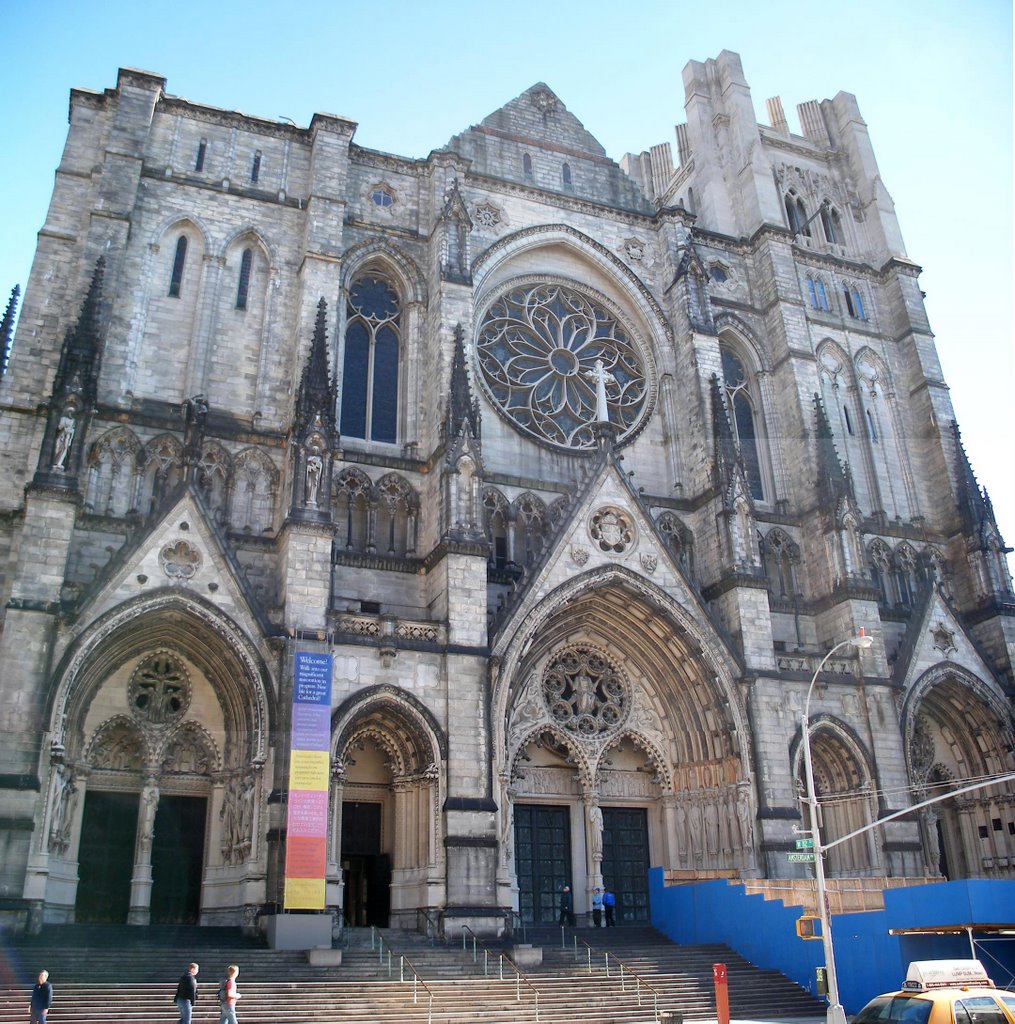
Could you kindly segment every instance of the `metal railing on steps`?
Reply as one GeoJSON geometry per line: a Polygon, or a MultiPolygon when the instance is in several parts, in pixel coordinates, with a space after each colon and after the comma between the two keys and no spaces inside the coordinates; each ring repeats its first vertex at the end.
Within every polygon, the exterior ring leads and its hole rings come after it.
{"type": "Polygon", "coordinates": [[[489,977],[491,956],[495,956],[498,964],[499,980],[504,981],[504,968],[505,962],[515,975],[515,996],[516,1002],[521,1002],[521,985],[523,984],[532,992],[534,999],[534,1013],[536,1022],[540,1022],[539,999],[539,993],[535,986],[524,975],[515,963],[504,953],[493,950],[481,941],[469,926],[463,926],[461,931],[462,937],[462,949],[468,953],[468,939],[471,935],[473,959],[474,963],[478,963],[480,950],[482,950],[484,975],[489,977]]]}
{"type": "Polygon", "coordinates": [[[393,977],[393,958],[397,956],[399,965],[399,981],[403,983],[407,981],[405,974],[406,967],[412,975],[411,979],[414,1006],[418,1004],[418,988],[422,987],[428,997],[427,1024],[432,1024],[433,1016],[433,993],[423,980],[407,957],[392,950],[386,943],[375,926],[371,926],[371,950],[376,949],[378,953],[378,962],[383,966],[385,962],[385,950],[387,946],[387,968],[389,977],[393,977]]]}
{"type": "MultiPolygon", "coordinates": [[[[633,979],[635,984],[638,1006],[642,1007],[642,990],[651,995],[653,1003],[653,1015],[656,1022],[660,1021],[660,1012],[659,1001],[661,993],[644,980],[628,965],[614,954],[607,950],[597,950],[576,934],[572,932],[574,955],[576,961],[580,960],[579,943],[586,948],[586,957],[589,973],[593,973],[593,957],[597,960],[602,956],[606,977],[611,978],[610,960],[615,962],[614,972],[618,973],[622,992],[626,993],[627,977],[633,979]]],[[[561,934],[561,949],[567,950],[567,928],[563,924],[560,928],[561,934]]]]}

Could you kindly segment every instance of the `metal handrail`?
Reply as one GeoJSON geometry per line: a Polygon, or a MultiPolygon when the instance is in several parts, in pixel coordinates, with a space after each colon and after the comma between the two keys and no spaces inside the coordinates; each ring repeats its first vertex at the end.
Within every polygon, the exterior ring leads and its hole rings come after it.
{"type": "MultiPolygon", "coordinates": [[[[387,945],[387,962],[388,976],[392,977],[392,956],[397,955],[399,959],[399,983],[406,983],[405,970],[407,966],[412,976],[411,980],[413,991],[413,1003],[418,1005],[418,986],[422,986],[428,997],[427,1024],[432,1024],[434,995],[432,991],[423,980],[407,957],[403,954],[397,954],[387,945]]],[[[378,951],[378,961],[382,966],[384,962],[385,943],[376,926],[371,926],[371,951],[376,947],[378,951]]]]}
{"type": "MultiPolygon", "coordinates": [[[[643,986],[652,996],[653,1002],[653,1013],[656,1021],[659,1021],[659,1001],[661,993],[654,988],[621,959],[607,950],[597,951],[586,941],[573,934],[575,960],[579,960],[578,942],[586,947],[586,956],[589,974],[593,971],[592,963],[593,953],[597,958],[602,954],[606,977],[612,977],[610,970],[610,958],[614,960],[619,967],[619,976],[621,984],[621,991],[626,992],[626,975],[630,975],[635,980],[638,1003],[639,1008],[642,1004],[642,990],[643,986]]],[[[561,926],[562,949],[567,949],[565,926],[561,926]]]]}
{"type": "Polygon", "coordinates": [[[467,933],[472,936],[472,943],[473,961],[478,963],[478,950],[482,948],[484,956],[484,975],[489,975],[489,966],[490,954],[494,953],[498,957],[499,980],[504,981],[504,966],[505,962],[515,973],[516,1002],[521,1002],[521,996],[520,987],[523,982],[533,993],[535,1005],[535,1022],[540,1022],[539,1009],[539,992],[529,979],[525,976],[509,956],[490,949],[475,933],[468,925],[462,925],[462,950],[468,952],[467,933]]]}
{"type": "Polygon", "coordinates": [[[439,919],[432,915],[428,908],[417,908],[416,912],[417,924],[416,931],[422,931],[424,935],[430,939],[432,947],[435,944],[440,931],[439,919]],[[420,928],[420,920],[421,916],[424,922],[424,927],[420,928]]]}
{"type": "Polygon", "coordinates": [[[515,933],[515,920],[520,927],[523,945],[527,943],[527,935],[526,924],[520,912],[512,909],[507,911],[507,917],[511,924],[512,933],[515,933]]]}

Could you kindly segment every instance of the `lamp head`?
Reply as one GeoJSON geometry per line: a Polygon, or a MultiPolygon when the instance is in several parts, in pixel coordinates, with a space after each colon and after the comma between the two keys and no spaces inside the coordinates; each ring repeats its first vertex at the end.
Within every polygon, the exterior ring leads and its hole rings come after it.
{"type": "Polygon", "coordinates": [[[851,646],[860,649],[869,649],[873,644],[873,637],[866,635],[862,626],[858,636],[850,637],[848,641],[851,646]]]}

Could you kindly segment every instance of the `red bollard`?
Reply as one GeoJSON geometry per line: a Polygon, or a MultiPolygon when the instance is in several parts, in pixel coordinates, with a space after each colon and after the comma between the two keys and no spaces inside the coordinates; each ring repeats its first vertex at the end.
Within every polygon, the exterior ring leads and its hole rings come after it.
{"type": "Polygon", "coordinates": [[[713,966],[713,974],[716,1002],[717,1024],[730,1024],[727,970],[726,964],[716,962],[713,966]]]}

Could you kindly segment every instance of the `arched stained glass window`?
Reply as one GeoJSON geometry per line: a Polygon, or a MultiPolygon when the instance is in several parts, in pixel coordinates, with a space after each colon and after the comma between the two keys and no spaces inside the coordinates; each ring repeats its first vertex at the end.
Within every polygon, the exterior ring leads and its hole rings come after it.
{"type": "Polygon", "coordinates": [[[757,420],[753,397],[750,393],[750,380],[743,361],[727,347],[721,351],[723,375],[730,419],[744,463],[751,495],[755,500],[764,500],[764,494],[758,438],[757,420]]]}
{"type": "Polygon", "coordinates": [[[175,253],[168,295],[177,299],[180,295],[182,282],[187,250],[187,236],[181,235],[178,240],[175,253]]]}
{"type": "Polygon", "coordinates": [[[349,291],[342,385],[342,403],[340,425],[341,435],[394,443],[397,438],[398,386],[400,327],[400,305],[397,293],[387,280],[372,273],[359,277],[349,291]]]}

